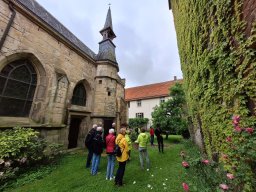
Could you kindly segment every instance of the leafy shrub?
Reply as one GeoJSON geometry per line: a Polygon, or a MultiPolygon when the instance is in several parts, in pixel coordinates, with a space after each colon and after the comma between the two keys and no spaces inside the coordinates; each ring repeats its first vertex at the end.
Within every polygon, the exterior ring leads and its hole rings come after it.
{"type": "Polygon", "coordinates": [[[148,124],[149,119],[147,118],[129,118],[129,123],[128,123],[130,128],[135,129],[141,128],[145,126],[146,126],[147,122],[148,124]]]}
{"type": "Polygon", "coordinates": [[[228,184],[228,180],[225,176],[225,172],[222,166],[218,163],[204,158],[204,155],[201,153],[199,151],[190,141],[185,141],[185,144],[186,148],[184,152],[183,150],[180,154],[183,159],[183,161],[181,165],[185,168],[184,171],[184,181],[186,181],[189,187],[191,192],[205,192],[220,191],[219,186],[219,185],[223,183],[228,184]]]}
{"type": "Polygon", "coordinates": [[[213,161],[207,160],[203,160],[200,153],[197,153],[190,151],[191,147],[187,145],[187,152],[182,151],[181,155],[184,160],[182,164],[186,169],[185,175],[187,176],[188,184],[193,187],[194,191],[211,191],[228,190],[234,192],[250,192],[256,189],[256,138],[255,128],[246,126],[246,128],[240,127],[240,116],[234,116],[232,121],[234,128],[233,132],[227,132],[226,135],[227,136],[223,144],[227,145],[230,150],[227,151],[225,155],[224,153],[217,155],[217,156],[221,155],[220,159],[220,163],[213,161]],[[199,188],[201,190],[195,190],[199,188]]]}
{"type": "Polygon", "coordinates": [[[60,145],[49,145],[48,153],[45,153],[47,145],[46,141],[38,137],[39,133],[30,128],[14,127],[16,128],[6,130],[0,132],[0,185],[4,183],[8,179],[14,178],[20,173],[26,170],[25,168],[38,165],[38,164],[47,163],[51,160],[58,155],[57,149],[60,145]]]}
{"type": "Polygon", "coordinates": [[[137,138],[138,135],[135,130],[132,130],[130,134],[131,141],[134,142],[137,138]]]}
{"type": "Polygon", "coordinates": [[[235,191],[251,191],[256,188],[256,135],[254,127],[245,127],[247,128],[241,127],[240,116],[234,116],[232,121],[234,128],[233,132],[225,134],[227,135],[225,143],[230,150],[225,153],[227,154],[221,153],[221,160],[225,163],[225,167],[229,172],[233,174],[235,178],[234,177],[232,185],[235,191]]]}

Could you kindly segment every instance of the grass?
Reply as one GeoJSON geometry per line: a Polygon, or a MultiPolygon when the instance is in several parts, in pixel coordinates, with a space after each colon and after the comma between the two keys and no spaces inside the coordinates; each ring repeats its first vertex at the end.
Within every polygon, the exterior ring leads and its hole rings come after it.
{"type": "MultiPolygon", "coordinates": [[[[82,151],[79,151],[74,154],[67,155],[62,158],[60,164],[49,173],[45,174],[44,177],[37,180],[33,180],[29,183],[12,185],[16,187],[7,189],[4,191],[13,192],[61,192],[84,192],[99,191],[103,192],[116,191],[134,192],[155,191],[164,191],[179,192],[183,191],[182,186],[183,179],[181,161],[179,154],[184,147],[183,143],[177,143],[180,137],[174,136],[169,136],[169,140],[165,140],[165,145],[164,154],[158,152],[157,146],[153,147],[149,146],[148,149],[151,166],[149,171],[140,169],[138,151],[135,149],[132,150],[132,160],[127,164],[124,179],[124,187],[118,187],[114,186],[114,181],[105,181],[107,159],[105,155],[101,158],[100,167],[100,173],[95,176],[90,176],[90,170],[85,168],[86,158],[86,152],[82,151]]],[[[30,177],[26,174],[25,178],[19,178],[25,180],[30,177]]]]}

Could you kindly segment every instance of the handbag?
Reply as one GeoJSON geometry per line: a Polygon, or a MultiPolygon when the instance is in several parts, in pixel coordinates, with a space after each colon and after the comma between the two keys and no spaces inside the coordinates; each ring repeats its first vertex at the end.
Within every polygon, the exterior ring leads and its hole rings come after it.
{"type": "Polygon", "coordinates": [[[121,157],[122,156],[122,152],[120,147],[119,144],[121,140],[118,142],[119,143],[115,145],[114,153],[117,157],[121,157]]]}

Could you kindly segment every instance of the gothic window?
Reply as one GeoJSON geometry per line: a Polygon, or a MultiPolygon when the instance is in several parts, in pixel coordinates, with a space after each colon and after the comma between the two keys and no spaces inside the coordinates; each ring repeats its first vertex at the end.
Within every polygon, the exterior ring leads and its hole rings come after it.
{"type": "Polygon", "coordinates": [[[36,87],[37,83],[37,75],[31,63],[27,60],[17,60],[5,66],[0,73],[0,116],[28,117],[31,107],[36,87]]]}
{"type": "Polygon", "coordinates": [[[72,100],[72,104],[75,105],[85,106],[86,104],[86,91],[84,85],[81,83],[79,83],[75,88],[73,94],[72,100]]]}

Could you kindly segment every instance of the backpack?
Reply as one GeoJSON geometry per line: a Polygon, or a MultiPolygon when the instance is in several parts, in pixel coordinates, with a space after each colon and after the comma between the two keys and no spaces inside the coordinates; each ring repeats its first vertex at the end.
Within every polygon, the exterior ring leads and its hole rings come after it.
{"type": "Polygon", "coordinates": [[[121,142],[121,139],[118,143],[118,144],[116,144],[114,149],[114,153],[117,157],[121,157],[122,156],[122,152],[120,147],[119,144],[121,142]]]}
{"type": "Polygon", "coordinates": [[[96,131],[97,130],[94,129],[90,130],[85,139],[85,144],[88,148],[92,143],[92,141],[95,135],[96,131]]]}
{"type": "Polygon", "coordinates": [[[121,157],[122,153],[120,146],[117,144],[116,144],[114,149],[114,153],[117,157],[121,157]]]}

